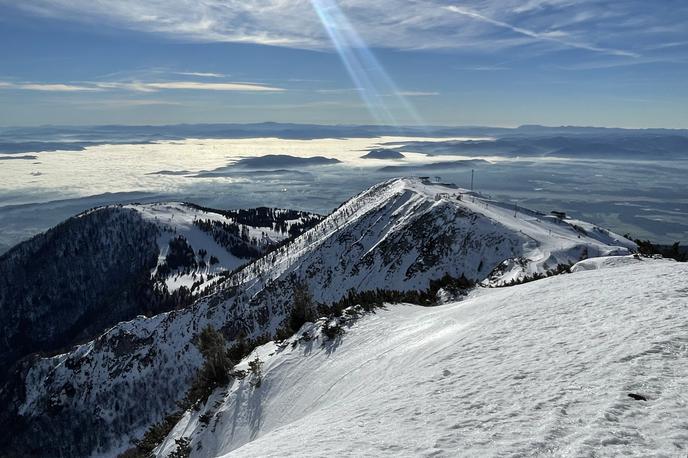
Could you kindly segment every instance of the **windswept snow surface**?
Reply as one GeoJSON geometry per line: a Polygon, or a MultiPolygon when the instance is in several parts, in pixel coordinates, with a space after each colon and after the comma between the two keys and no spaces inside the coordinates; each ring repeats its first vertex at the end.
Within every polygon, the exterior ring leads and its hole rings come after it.
{"type": "Polygon", "coordinates": [[[280,348],[271,343],[257,349],[247,360],[258,356],[264,361],[261,386],[252,388],[250,377],[216,392],[199,412],[187,413],[157,452],[164,457],[175,448],[174,438],[191,438],[192,457],[373,456],[685,456],[688,451],[688,321],[684,320],[688,299],[688,265],[662,260],[636,260],[631,257],[613,263],[604,258],[584,262],[596,267],[508,288],[481,289],[464,301],[431,308],[395,304],[355,322],[338,341],[323,341],[323,337],[280,348]],[[199,421],[200,414],[213,414],[207,425],[199,421]],[[648,401],[633,400],[628,393],[642,394],[648,401]]]}

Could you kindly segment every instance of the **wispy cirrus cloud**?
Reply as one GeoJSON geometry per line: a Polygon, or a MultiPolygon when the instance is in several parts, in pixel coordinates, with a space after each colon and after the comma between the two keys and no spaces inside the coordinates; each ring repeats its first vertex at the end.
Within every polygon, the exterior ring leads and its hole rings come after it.
{"type": "Polygon", "coordinates": [[[188,81],[181,81],[177,82],[144,83],[146,87],[155,90],[175,89],[182,90],[195,90],[218,91],[241,91],[264,92],[283,92],[285,89],[277,87],[253,83],[234,82],[224,83],[190,82],[188,81]]]}
{"type": "Polygon", "coordinates": [[[56,83],[24,83],[4,82],[0,82],[0,89],[9,89],[33,91],[54,92],[87,92],[100,91],[100,88],[93,86],[56,83]]]}
{"type": "Polygon", "coordinates": [[[515,33],[522,35],[541,41],[549,41],[563,46],[619,56],[634,57],[641,57],[638,53],[621,49],[599,46],[588,43],[571,38],[567,33],[561,30],[554,30],[539,32],[518,26],[499,20],[495,19],[466,8],[455,6],[449,6],[445,8],[451,12],[509,30],[515,33]]]}
{"type": "Polygon", "coordinates": [[[511,68],[505,65],[498,64],[496,65],[480,65],[458,66],[454,67],[455,69],[460,70],[467,71],[484,72],[501,71],[508,70],[511,68]]]}
{"type": "Polygon", "coordinates": [[[103,89],[123,89],[141,92],[155,92],[163,90],[193,90],[216,91],[234,91],[257,92],[282,92],[286,90],[279,87],[265,85],[257,83],[243,82],[209,82],[187,81],[167,81],[165,82],[104,82],[94,83],[96,87],[103,89]]]}
{"type": "Polygon", "coordinates": [[[436,96],[440,95],[440,93],[435,91],[399,91],[395,94],[398,96],[405,97],[429,97],[436,96]]]}
{"type": "Polygon", "coordinates": [[[167,90],[221,91],[250,92],[284,92],[283,88],[256,83],[242,82],[209,82],[187,81],[167,81],[165,82],[91,82],[75,84],[52,83],[6,82],[0,82],[0,89],[54,92],[91,92],[121,90],[140,92],[157,92],[167,90]]]}
{"type": "Polygon", "coordinates": [[[178,75],[206,78],[226,78],[228,75],[218,73],[208,72],[173,72],[178,75]]]}
{"type": "MultiPolygon", "coordinates": [[[[366,44],[373,46],[401,49],[468,49],[486,51],[520,48],[542,52],[553,52],[569,49],[614,55],[632,59],[644,53],[662,49],[662,44],[685,40],[685,23],[688,16],[688,3],[672,2],[672,8],[654,8],[652,14],[647,14],[648,4],[643,0],[627,0],[623,2],[610,2],[606,0],[428,0],[423,2],[402,0],[341,0],[336,3],[366,44]]],[[[39,15],[98,22],[141,31],[169,35],[177,39],[197,41],[251,43],[313,49],[331,49],[332,45],[313,8],[322,0],[98,0],[34,0],[27,2],[0,0],[3,4],[39,15]]]]}
{"type": "Polygon", "coordinates": [[[126,98],[108,99],[110,98],[102,99],[101,98],[94,100],[76,100],[69,102],[72,105],[77,105],[85,107],[99,107],[122,108],[148,107],[153,106],[179,106],[184,105],[183,103],[169,100],[151,99],[130,99],[126,98]]]}
{"type": "MultiPolygon", "coordinates": [[[[398,96],[405,97],[419,97],[436,96],[441,94],[435,91],[424,91],[404,90],[400,90],[393,93],[383,93],[379,96],[388,97],[398,96]]],[[[345,94],[358,93],[365,90],[362,88],[338,88],[334,89],[319,89],[315,90],[316,93],[323,94],[331,94],[335,95],[340,94],[345,94]]]]}
{"type": "Polygon", "coordinates": [[[315,90],[316,93],[325,94],[342,94],[355,93],[363,91],[363,89],[361,88],[357,88],[353,87],[355,88],[341,88],[323,89],[319,89],[315,90]]]}

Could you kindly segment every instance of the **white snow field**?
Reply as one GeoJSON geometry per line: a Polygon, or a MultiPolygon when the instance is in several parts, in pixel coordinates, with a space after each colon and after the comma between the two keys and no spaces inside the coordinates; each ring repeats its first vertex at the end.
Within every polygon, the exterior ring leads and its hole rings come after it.
{"type": "Polygon", "coordinates": [[[512,287],[479,289],[465,300],[432,308],[397,304],[353,322],[336,341],[328,340],[308,324],[285,345],[265,344],[242,363],[259,356],[263,362],[261,386],[253,387],[251,377],[235,381],[225,391],[217,390],[202,409],[185,415],[156,453],[166,457],[175,447],[175,439],[190,438],[193,457],[385,456],[688,456],[688,285],[688,264],[627,257],[591,259],[574,268],[574,272],[512,287]],[[291,345],[305,330],[318,337],[291,345]],[[206,425],[198,420],[203,413],[213,415],[206,425]],[[629,392],[645,396],[647,401],[631,399],[629,392]]]}

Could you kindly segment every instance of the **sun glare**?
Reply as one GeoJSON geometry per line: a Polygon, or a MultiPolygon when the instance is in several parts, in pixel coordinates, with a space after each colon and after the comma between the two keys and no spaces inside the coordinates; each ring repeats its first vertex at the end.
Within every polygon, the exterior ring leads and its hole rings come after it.
{"type": "Polygon", "coordinates": [[[345,14],[333,0],[311,0],[312,5],[338,53],[351,78],[373,118],[381,124],[398,126],[411,123],[421,127],[425,124],[416,110],[404,96],[352,24],[345,14]]]}

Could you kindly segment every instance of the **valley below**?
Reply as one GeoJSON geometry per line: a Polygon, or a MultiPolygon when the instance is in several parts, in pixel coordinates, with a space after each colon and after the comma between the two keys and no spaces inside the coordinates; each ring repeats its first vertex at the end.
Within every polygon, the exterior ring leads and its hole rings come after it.
{"type": "Polygon", "coordinates": [[[545,212],[560,210],[632,237],[664,244],[688,241],[688,186],[684,177],[688,174],[688,142],[683,131],[524,127],[516,129],[478,128],[436,128],[429,131],[381,129],[277,124],[235,125],[224,125],[198,126],[155,126],[147,129],[122,127],[99,130],[93,127],[68,132],[37,128],[0,131],[6,139],[0,158],[0,168],[0,252],[88,208],[116,203],[191,202],[208,207],[225,209],[277,207],[327,214],[345,200],[376,183],[399,175],[431,176],[469,189],[474,171],[474,189],[497,200],[545,212]],[[65,139],[92,139],[78,144],[65,139]]]}

